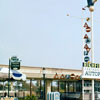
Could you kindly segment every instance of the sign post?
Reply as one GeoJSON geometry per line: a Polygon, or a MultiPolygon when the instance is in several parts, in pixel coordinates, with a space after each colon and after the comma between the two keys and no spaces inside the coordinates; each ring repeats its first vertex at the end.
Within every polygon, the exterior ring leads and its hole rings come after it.
{"type": "Polygon", "coordinates": [[[12,56],[14,57],[9,58],[9,64],[8,77],[8,98],[10,95],[9,96],[10,87],[10,69],[17,70],[21,69],[20,68],[20,61],[16,56],[12,56]]]}
{"type": "Polygon", "coordinates": [[[9,60],[9,67],[8,78],[8,96],[9,98],[9,94],[10,86],[10,58],[9,60]]]}

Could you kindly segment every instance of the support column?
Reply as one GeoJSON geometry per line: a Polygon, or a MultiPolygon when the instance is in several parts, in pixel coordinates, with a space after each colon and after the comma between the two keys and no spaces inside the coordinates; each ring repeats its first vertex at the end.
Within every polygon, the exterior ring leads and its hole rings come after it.
{"type": "Polygon", "coordinates": [[[40,92],[39,90],[40,94],[40,99],[41,97],[41,79],[40,82],[40,92]]]}
{"type": "Polygon", "coordinates": [[[47,93],[50,92],[51,92],[51,82],[53,81],[49,80],[46,80],[46,100],[47,100],[47,93]]]}
{"type": "Polygon", "coordinates": [[[58,82],[58,93],[59,91],[59,80],[58,82]]]}
{"type": "MultiPolygon", "coordinates": [[[[91,16],[91,63],[94,63],[94,54],[93,41],[93,12],[90,12],[91,16]]],[[[94,93],[94,79],[92,79],[92,100],[95,100],[94,93]]]]}
{"type": "Polygon", "coordinates": [[[82,100],[86,100],[84,98],[84,79],[82,79],[82,100]]]}
{"type": "Polygon", "coordinates": [[[32,79],[30,79],[30,95],[32,98],[32,79]]]}
{"type": "Polygon", "coordinates": [[[95,98],[94,93],[94,79],[92,79],[92,100],[96,100],[93,98],[95,98]]]}
{"type": "Polygon", "coordinates": [[[3,97],[4,95],[4,78],[3,80],[3,97]]]}

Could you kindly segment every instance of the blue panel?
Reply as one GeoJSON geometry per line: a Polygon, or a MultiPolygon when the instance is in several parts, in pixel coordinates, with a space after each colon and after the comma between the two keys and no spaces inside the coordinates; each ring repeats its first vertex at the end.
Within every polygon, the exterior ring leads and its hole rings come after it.
{"type": "Polygon", "coordinates": [[[51,95],[50,91],[48,94],[47,92],[47,100],[51,100],[51,98],[50,93],[51,95]]]}
{"type": "Polygon", "coordinates": [[[94,5],[93,0],[87,0],[88,6],[89,7],[94,5]]]}
{"type": "Polygon", "coordinates": [[[13,73],[13,76],[16,77],[21,77],[23,75],[19,73],[13,73]]]}
{"type": "Polygon", "coordinates": [[[47,95],[47,100],[60,100],[60,93],[58,92],[49,92],[47,95]]]}

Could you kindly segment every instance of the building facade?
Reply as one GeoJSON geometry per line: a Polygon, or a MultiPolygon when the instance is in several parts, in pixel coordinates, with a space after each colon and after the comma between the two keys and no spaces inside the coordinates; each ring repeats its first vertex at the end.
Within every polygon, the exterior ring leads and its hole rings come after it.
{"type": "MultiPolygon", "coordinates": [[[[27,79],[26,81],[18,81],[11,79],[10,82],[10,96],[24,97],[28,95],[32,96],[33,95],[37,96],[38,99],[36,100],[43,99],[44,93],[44,87],[45,89],[45,99],[48,92],[60,92],[60,94],[61,100],[82,100],[82,70],[67,69],[53,68],[45,68],[45,73],[43,73],[43,67],[37,67],[21,66],[21,67],[20,71],[26,75],[27,79]],[[43,74],[45,74],[45,77],[43,77],[43,74]],[[45,85],[44,83],[45,81],[45,85]]],[[[91,80],[89,79],[84,79],[84,84],[85,92],[84,90],[85,100],[91,100],[91,93],[92,89],[91,80]]],[[[0,77],[0,96],[6,96],[7,94],[7,88],[8,90],[7,83],[7,78],[0,77]]],[[[95,96],[95,100],[98,100],[99,96],[100,88],[100,82],[99,80],[95,80],[95,96]]],[[[9,67],[6,65],[0,65],[1,69],[3,67],[9,67]]]]}

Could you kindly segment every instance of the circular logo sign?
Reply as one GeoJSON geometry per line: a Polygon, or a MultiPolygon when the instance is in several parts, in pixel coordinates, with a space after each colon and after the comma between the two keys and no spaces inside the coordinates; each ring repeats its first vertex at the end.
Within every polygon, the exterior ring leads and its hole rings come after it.
{"type": "Polygon", "coordinates": [[[91,41],[89,38],[85,40],[85,43],[89,44],[91,41]]]}
{"type": "Polygon", "coordinates": [[[88,62],[90,59],[87,55],[84,59],[85,62],[88,62]]]}
{"type": "Polygon", "coordinates": [[[88,26],[86,29],[86,32],[90,32],[91,30],[90,26],[89,28],[88,26]]]}

